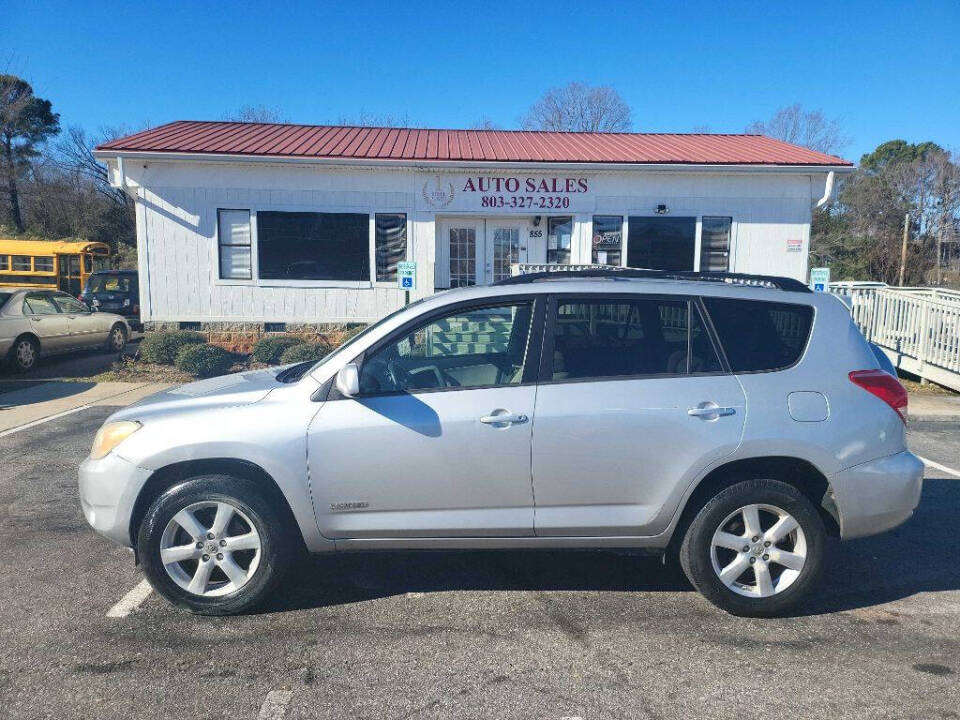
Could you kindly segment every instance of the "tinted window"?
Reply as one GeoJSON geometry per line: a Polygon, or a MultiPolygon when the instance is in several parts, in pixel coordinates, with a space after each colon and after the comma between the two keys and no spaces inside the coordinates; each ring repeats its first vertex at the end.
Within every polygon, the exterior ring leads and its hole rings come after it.
{"type": "Polygon", "coordinates": [[[805,305],[719,298],[704,298],[705,304],[733,371],[743,372],[780,369],[794,364],[800,357],[807,343],[813,318],[813,307],[805,305]]]}
{"type": "Polygon", "coordinates": [[[24,306],[24,311],[31,314],[55,314],[60,312],[48,293],[40,293],[38,294],[29,294],[25,297],[24,306]]]}
{"type": "Polygon", "coordinates": [[[406,214],[375,214],[375,250],[377,282],[397,282],[397,264],[406,260],[407,252],[406,214]]]}
{"type": "Polygon", "coordinates": [[[563,300],[558,303],[554,330],[552,380],[561,380],[641,375],[674,375],[695,372],[717,372],[720,368],[719,360],[696,310],[691,324],[690,304],[686,300],[656,299],[628,300],[563,300]]]}
{"type": "Polygon", "coordinates": [[[251,250],[250,210],[231,210],[219,209],[218,214],[218,243],[220,278],[225,279],[252,279],[251,250]]]}
{"type": "Polygon", "coordinates": [[[727,271],[729,266],[729,255],[732,218],[728,217],[715,217],[703,216],[701,223],[701,247],[700,270],[707,272],[727,271]]]}
{"type": "Polygon", "coordinates": [[[628,267],[678,271],[693,270],[696,229],[696,217],[639,217],[631,216],[628,220],[628,267]]]}
{"type": "Polygon", "coordinates": [[[261,211],[256,216],[259,275],[263,279],[370,281],[370,269],[369,216],[365,214],[261,211]]]}
{"type": "Polygon", "coordinates": [[[532,302],[524,302],[456,311],[447,316],[427,322],[395,339],[364,360],[360,380],[361,392],[365,394],[444,388],[462,388],[520,384],[523,375],[532,314],[532,302]]]}

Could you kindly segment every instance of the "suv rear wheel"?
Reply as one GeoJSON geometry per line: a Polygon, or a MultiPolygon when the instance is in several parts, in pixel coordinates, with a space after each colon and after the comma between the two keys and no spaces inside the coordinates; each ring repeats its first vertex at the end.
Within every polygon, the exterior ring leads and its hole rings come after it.
{"type": "Polygon", "coordinates": [[[174,604],[199,614],[222,615],[238,613],[251,609],[269,597],[294,559],[297,547],[286,530],[287,524],[267,494],[249,480],[225,475],[209,475],[188,480],[166,491],[152,503],[140,527],[137,544],[144,572],[153,587],[174,604]]]}
{"type": "Polygon", "coordinates": [[[680,550],[681,565],[690,581],[710,602],[735,615],[760,617],[781,615],[794,607],[815,584],[821,572],[823,551],[827,539],[822,520],[813,504],[793,486],[776,480],[758,479],[739,483],[721,491],[702,508],[688,528],[680,550]]]}

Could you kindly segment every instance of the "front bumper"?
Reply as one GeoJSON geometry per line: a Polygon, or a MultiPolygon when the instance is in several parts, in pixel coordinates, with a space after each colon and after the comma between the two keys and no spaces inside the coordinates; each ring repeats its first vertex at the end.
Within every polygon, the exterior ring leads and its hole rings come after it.
{"type": "Polygon", "coordinates": [[[841,537],[845,539],[869,536],[889,530],[901,524],[910,517],[920,501],[924,468],[923,462],[909,451],[899,453],[867,462],[847,469],[836,474],[830,480],[839,515],[841,537]]]}
{"type": "Polygon", "coordinates": [[[79,471],[79,487],[82,510],[87,521],[98,533],[117,543],[130,547],[134,544],[129,534],[130,520],[136,498],[152,471],[141,468],[111,452],[103,458],[94,460],[89,457],[81,464],[79,471]]]}

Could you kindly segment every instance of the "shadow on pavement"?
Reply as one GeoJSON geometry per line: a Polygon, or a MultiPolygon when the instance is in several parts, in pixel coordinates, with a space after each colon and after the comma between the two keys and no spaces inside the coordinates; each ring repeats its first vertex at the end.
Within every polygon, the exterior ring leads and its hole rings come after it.
{"type": "Polygon", "coordinates": [[[79,394],[95,387],[96,382],[64,382],[53,380],[27,380],[22,382],[12,381],[6,381],[0,382],[0,410],[26,406],[37,403],[64,398],[79,394]]]}
{"type": "MultiPolygon", "coordinates": [[[[612,552],[530,551],[426,552],[362,553],[312,557],[291,573],[278,598],[260,612],[271,612],[337,605],[408,593],[470,590],[669,592],[693,591],[676,562],[664,566],[659,558],[612,552]]],[[[813,615],[867,607],[905,598],[924,591],[960,590],[960,536],[956,533],[955,520],[960,514],[960,480],[927,479],[918,511],[905,525],[886,534],[849,542],[830,541],[822,583],[796,615],[813,615]]]]}

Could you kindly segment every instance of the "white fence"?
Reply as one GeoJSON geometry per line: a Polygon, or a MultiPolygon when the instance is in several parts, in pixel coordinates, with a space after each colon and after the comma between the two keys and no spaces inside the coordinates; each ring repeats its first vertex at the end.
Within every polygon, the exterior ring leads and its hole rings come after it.
{"type": "Polygon", "coordinates": [[[867,339],[883,348],[897,367],[926,379],[960,391],[960,292],[935,288],[920,288],[862,287],[838,284],[830,286],[830,291],[845,298],[850,305],[853,318],[867,339]]]}

